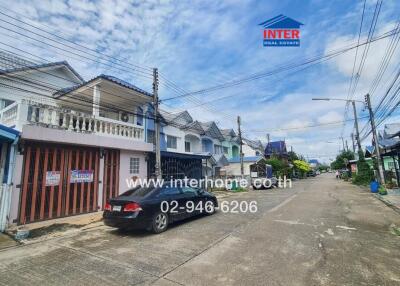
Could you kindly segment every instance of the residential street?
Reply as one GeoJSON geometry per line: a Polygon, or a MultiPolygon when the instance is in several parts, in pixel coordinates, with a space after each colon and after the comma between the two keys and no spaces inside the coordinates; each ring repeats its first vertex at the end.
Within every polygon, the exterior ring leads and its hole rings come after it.
{"type": "Polygon", "coordinates": [[[170,285],[400,285],[400,237],[391,232],[391,224],[400,225],[400,215],[366,192],[350,184],[335,179],[333,174],[323,174],[318,177],[294,182],[294,188],[284,190],[278,189],[234,194],[228,199],[258,201],[258,213],[236,214],[218,212],[215,216],[204,217],[181,223],[158,235],[154,235],[143,232],[121,233],[107,227],[96,228],[67,237],[50,239],[42,242],[0,251],[0,285],[108,285],[134,285],[139,284],[170,285]]]}

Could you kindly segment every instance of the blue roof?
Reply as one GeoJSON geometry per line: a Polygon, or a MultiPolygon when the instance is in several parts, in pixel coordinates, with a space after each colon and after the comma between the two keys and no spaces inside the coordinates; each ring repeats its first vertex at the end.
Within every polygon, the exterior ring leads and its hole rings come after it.
{"type": "Polygon", "coordinates": [[[12,142],[15,141],[15,140],[18,136],[19,138],[20,132],[16,130],[5,126],[1,124],[0,125],[0,141],[12,142]]]}
{"type": "Polygon", "coordinates": [[[366,146],[365,149],[366,147],[366,151],[368,151],[371,155],[374,151],[374,146],[366,146]]]}
{"type": "MultiPolygon", "coordinates": [[[[246,156],[248,157],[243,157],[243,162],[256,162],[264,158],[261,156],[246,156]]],[[[237,158],[232,158],[228,160],[230,164],[231,163],[240,163],[240,157],[235,157],[237,158]]]]}
{"type": "Polygon", "coordinates": [[[266,147],[265,150],[265,155],[270,155],[274,154],[281,155],[287,155],[286,145],[285,141],[275,141],[273,142],[269,142],[266,147]]]}
{"type": "Polygon", "coordinates": [[[113,76],[109,75],[102,74],[88,81],[81,84],[75,86],[62,89],[56,92],[55,95],[60,96],[64,95],[79,88],[99,79],[104,79],[115,83],[119,85],[135,91],[152,97],[153,95],[150,93],[143,90],[128,82],[113,76]]]}
{"type": "Polygon", "coordinates": [[[274,29],[297,29],[301,27],[299,26],[304,25],[304,24],[281,14],[279,15],[262,23],[258,24],[265,27],[263,28],[274,29]]]}
{"type": "Polygon", "coordinates": [[[15,68],[4,70],[0,71],[0,74],[5,74],[10,73],[17,72],[34,69],[37,69],[62,65],[66,66],[73,74],[83,82],[84,82],[84,79],[71,67],[67,61],[58,61],[60,62],[55,62],[40,64],[33,65],[15,68]]]}

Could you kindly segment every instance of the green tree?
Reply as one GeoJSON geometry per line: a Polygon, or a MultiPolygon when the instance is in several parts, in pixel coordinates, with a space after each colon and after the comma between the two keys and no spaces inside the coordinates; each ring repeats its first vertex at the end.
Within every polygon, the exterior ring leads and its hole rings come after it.
{"type": "Polygon", "coordinates": [[[310,165],[307,162],[303,160],[296,160],[293,162],[295,170],[303,176],[301,177],[304,177],[306,173],[310,171],[311,169],[310,165]]]}
{"type": "Polygon", "coordinates": [[[274,157],[271,158],[267,160],[266,159],[266,164],[268,164],[272,166],[272,169],[275,176],[281,176],[288,175],[289,171],[289,165],[284,161],[278,158],[274,157]]]}
{"type": "Polygon", "coordinates": [[[366,185],[373,181],[374,179],[374,173],[372,169],[369,165],[365,160],[364,156],[361,151],[359,154],[359,159],[357,163],[357,173],[354,177],[353,179],[353,183],[359,185],[366,185]]]}
{"type": "Polygon", "coordinates": [[[354,160],[354,153],[350,151],[342,151],[338,156],[337,154],[336,160],[331,163],[331,168],[336,170],[346,168],[346,161],[354,160]]]}
{"type": "Polygon", "coordinates": [[[290,162],[294,162],[295,160],[299,160],[299,158],[297,154],[293,151],[289,151],[288,154],[288,159],[290,162]]]}

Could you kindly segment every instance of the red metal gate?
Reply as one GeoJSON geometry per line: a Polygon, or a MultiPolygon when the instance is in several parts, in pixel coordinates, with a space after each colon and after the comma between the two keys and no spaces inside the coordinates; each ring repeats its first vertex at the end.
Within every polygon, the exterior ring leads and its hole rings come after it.
{"type": "Polygon", "coordinates": [[[25,146],[24,157],[24,165],[23,172],[19,221],[20,224],[78,214],[92,212],[97,210],[97,204],[99,157],[99,149],[73,146],[62,146],[51,144],[40,144],[27,142],[25,146]]]}
{"type": "Polygon", "coordinates": [[[103,208],[107,200],[114,197],[118,196],[119,192],[119,180],[120,150],[106,150],[104,158],[104,165],[103,188],[103,208]]]}

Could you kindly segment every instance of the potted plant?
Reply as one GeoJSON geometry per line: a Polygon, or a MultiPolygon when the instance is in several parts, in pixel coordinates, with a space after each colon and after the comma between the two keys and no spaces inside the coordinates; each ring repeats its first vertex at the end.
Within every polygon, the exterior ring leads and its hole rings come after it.
{"type": "Polygon", "coordinates": [[[378,190],[378,193],[381,195],[387,195],[387,191],[385,187],[384,186],[380,186],[378,190]]]}

